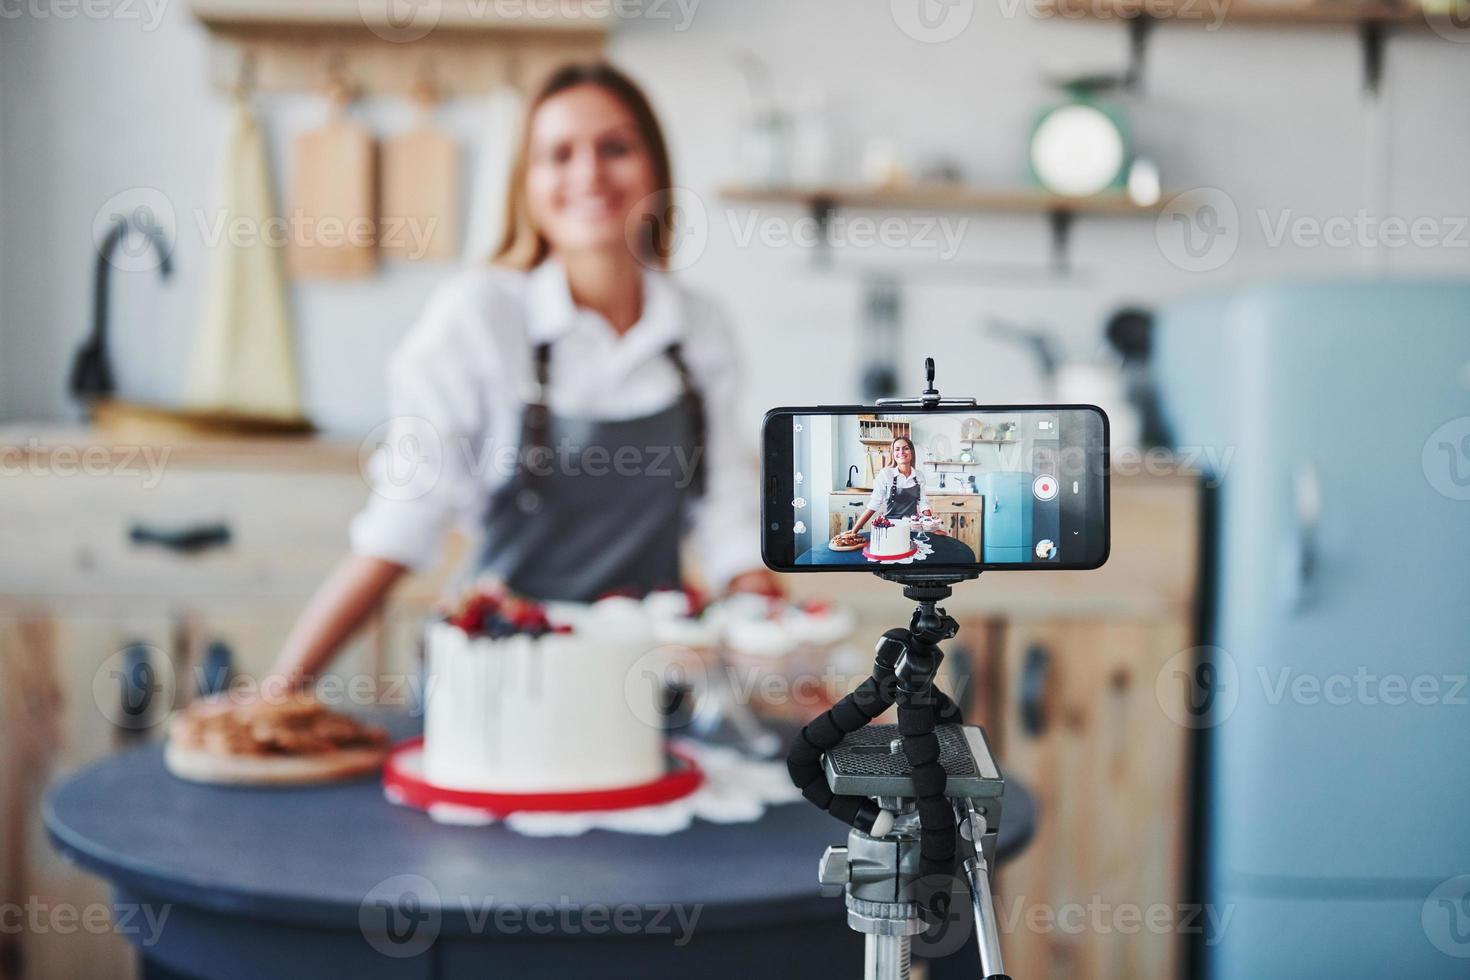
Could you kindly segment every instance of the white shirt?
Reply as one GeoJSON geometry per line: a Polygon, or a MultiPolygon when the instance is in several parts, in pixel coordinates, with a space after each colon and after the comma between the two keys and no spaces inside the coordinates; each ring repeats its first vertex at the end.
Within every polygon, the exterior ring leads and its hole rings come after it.
{"type": "Polygon", "coordinates": [[[704,576],[718,590],[736,574],[763,566],[759,556],[759,481],[754,450],[745,444],[736,411],[739,381],[735,348],[727,323],[713,302],[682,287],[663,273],[645,272],[643,317],[620,338],[601,315],[575,307],[560,263],[550,259],[528,274],[488,265],[465,270],[434,293],[420,319],[391,357],[389,368],[390,420],[381,427],[371,467],[373,494],[350,528],[352,551],[420,569],[433,561],[446,530],[457,523],[478,534],[491,494],[515,473],[523,406],[535,396],[533,347],[552,342],[547,402],[554,414],[609,421],[642,417],[670,408],[683,392],[678,374],[664,350],[677,340],[706,406],[705,493],[693,502],[690,527],[704,576]]]}
{"type": "Polygon", "coordinates": [[[885,515],[890,493],[894,486],[894,478],[897,477],[897,486],[900,490],[918,486],[919,490],[918,513],[931,509],[924,483],[923,471],[916,465],[911,470],[910,476],[903,476],[894,465],[882,469],[876,478],[874,488],[868,500],[867,508],[879,515],[885,515]]]}

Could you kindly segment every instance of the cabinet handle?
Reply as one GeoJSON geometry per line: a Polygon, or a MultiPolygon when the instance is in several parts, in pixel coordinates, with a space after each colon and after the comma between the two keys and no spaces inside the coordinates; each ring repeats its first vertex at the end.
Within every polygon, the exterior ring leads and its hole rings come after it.
{"type": "Polygon", "coordinates": [[[204,654],[198,679],[198,696],[203,698],[222,693],[228,690],[233,672],[233,655],[229,646],[218,640],[209,644],[204,654]]]}
{"type": "Polygon", "coordinates": [[[118,727],[130,731],[146,728],[150,723],[155,692],[159,689],[157,668],[153,662],[152,652],[146,644],[136,641],[126,645],[121,669],[112,671],[112,679],[118,682],[119,706],[120,711],[118,727]]]}
{"type": "Polygon", "coordinates": [[[1020,677],[1019,704],[1019,716],[1023,730],[1032,737],[1038,737],[1045,732],[1047,725],[1046,695],[1050,670],[1050,655],[1044,646],[1037,644],[1030,646],[1025,655],[1020,677]]]}
{"type": "Polygon", "coordinates": [[[1320,526],[1322,514],[1322,494],[1320,478],[1315,463],[1305,462],[1298,466],[1293,478],[1292,498],[1293,525],[1287,538],[1284,582],[1280,593],[1289,610],[1295,613],[1308,605],[1313,585],[1321,566],[1320,553],[1320,526]]]}
{"type": "Polygon", "coordinates": [[[195,554],[214,548],[227,546],[231,542],[232,534],[230,527],[222,523],[192,525],[174,529],[163,529],[140,523],[134,523],[129,530],[129,539],[135,544],[155,545],[182,554],[195,554]]]}

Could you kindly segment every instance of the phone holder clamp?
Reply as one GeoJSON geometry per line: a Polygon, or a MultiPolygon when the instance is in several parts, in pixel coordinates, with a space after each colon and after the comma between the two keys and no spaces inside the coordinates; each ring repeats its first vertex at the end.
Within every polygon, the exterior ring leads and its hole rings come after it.
{"type": "Polygon", "coordinates": [[[885,408],[918,408],[924,410],[933,410],[943,407],[969,407],[978,405],[975,398],[942,398],[935,384],[935,362],[933,357],[925,358],[926,387],[917,399],[885,398],[877,400],[876,405],[885,408]]]}

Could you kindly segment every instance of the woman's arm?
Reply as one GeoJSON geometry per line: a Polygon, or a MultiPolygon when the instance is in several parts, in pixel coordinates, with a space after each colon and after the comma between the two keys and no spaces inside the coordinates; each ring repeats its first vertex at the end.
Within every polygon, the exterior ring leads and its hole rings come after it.
{"type": "Polygon", "coordinates": [[[717,306],[697,295],[687,295],[684,351],[705,405],[705,494],[690,503],[690,532],[700,560],[700,571],[715,593],[740,591],[770,594],[784,594],[780,578],[763,566],[760,554],[761,533],[758,454],[743,424],[739,361],[732,331],[717,306]]]}
{"type": "Polygon", "coordinates": [[[341,560],[304,609],[288,637],[272,671],[271,683],[292,690],[309,686],[342,646],[381,604],[392,587],[408,570],[402,565],[376,558],[353,554],[341,560]]]}
{"type": "Polygon", "coordinates": [[[857,532],[861,530],[874,515],[875,511],[871,507],[865,509],[853,526],[849,530],[853,532],[857,532]]]}
{"type": "Polygon", "coordinates": [[[874,487],[869,496],[865,512],[851,530],[857,530],[863,527],[874,514],[886,512],[887,505],[888,491],[892,484],[893,478],[889,468],[885,467],[875,476],[874,487]]]}
{"type": "Polygon", "coordinates": [[[417,324],[391,356],[388,373],[390,421],[371,458],[367,471],[372,487],[367,506],[354,518],[349,531],[351,554],[341,560],[304,609],[277,658],[273,683],[307,687],[372,613],[408,569],[430,566],[444,535],[457,516],[478,507],[484,485],[469,468],[464,447],[486,445],[485,387],[495,381],[484,367],[490,332],[475,317],[481,306],[463,278],[437,289],[417,324]]]}

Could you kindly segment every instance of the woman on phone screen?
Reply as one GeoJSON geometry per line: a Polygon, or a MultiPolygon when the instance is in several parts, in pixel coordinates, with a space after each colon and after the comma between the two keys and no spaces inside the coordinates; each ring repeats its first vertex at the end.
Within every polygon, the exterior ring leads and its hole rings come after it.
{"type": "Polygon", "coordinates": [[[923,474],[916,463],[914,444],[907,436],[898,436],[891,441],[892,464],[883,468],[877,476],[866,508],[848,533],[856,534],[877,514],[889,519],[920,516],[932,517],[932,510],[927,496],[923,474]]]}

